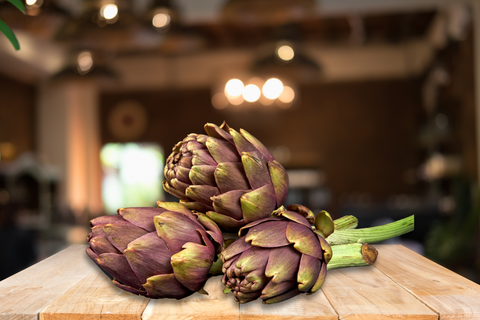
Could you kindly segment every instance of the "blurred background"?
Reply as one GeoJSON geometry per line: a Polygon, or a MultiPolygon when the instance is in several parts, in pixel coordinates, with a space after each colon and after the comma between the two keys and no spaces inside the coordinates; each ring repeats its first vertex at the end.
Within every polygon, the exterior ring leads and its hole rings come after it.
{"type": "Polygon", "coordinates": [[[102,214],[115,214],[117,208],[129,206],[155,206],[155,200],[176,200],[162,190],[163,165],[173,146],[191,132],[202,133],[205,122],[245,129],[263,142],[288,171],[291,184],[286,204],[301,203],[316,211],[327,209],[335,219],[350,213],[359,218],[361,228],[381,224],[415,214],[415,231],[388,242],[401,244],[480,284],[480,195],[478,187],[480,171],[480,2],[472,0],[164,0],[26,0],[25,16],[8,1],[0,1],[0,18],[14,30],[22,48],[16,52],[6,38],[0,33],[0,244],[0,280],[73,244],[85,244],[89,220],[102,214]]]}

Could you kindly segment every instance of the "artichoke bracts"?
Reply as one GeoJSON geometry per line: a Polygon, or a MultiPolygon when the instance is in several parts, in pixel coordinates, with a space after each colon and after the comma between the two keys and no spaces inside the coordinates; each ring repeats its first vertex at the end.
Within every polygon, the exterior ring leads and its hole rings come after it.
{"type": "Polygon", "coordinates": [[[288,189],[288,175],[280,163],[276,161],[266,147],[258,140],[243,129],[238,132],[230,128],[224,123],[219,127],[213,124],[207,123],[205,127],[206,134],[190,134],[173,148],[173,153],[167,158],[164,174],[166,179],[163,183],[165,191],[179,198],[181,202],[190,209],[204,212],[225,231],[236,231],[246,224],[269,216],[271,212],[282,205],[285,200],[288,189]]]}
{"type": "Polygon", "coordinates": [[[118,210],[118,216],[102,216],[91,221],[92,231],[88,237],[90,247],[86,250],[89,257],[108,274],[112,277],[115,285],[132,293],[147,296],[153,298],[183,298],[202,288],[208,276],[209,270],[218,253],[222,250],[223,240],[221,232],[217,225],[202,213],[193,213],[182,205],[178,203],[159,203],[160,208],[123,208],[118,210]]]}
{"type": "Polygon", "coordinates": [[[324,238],[332,228],[333,222],[321,230],[314,230],[311,226],[313,215],[311,211],[302,206],[289,206],[289,211],[282,207],[275,211],[271,217],[261,219],[246,225],[240,229],[239,234],[240,238],[222,252],[223,268],[224,276],[222,280],[227,290],[233,291],[236,302],[245,303],[260,298],[266,303],[275,303],[288,299],[301,293],[313,293],[320,289],[326,277],[327,265],[332,256],[332,249],[324,238]]]}

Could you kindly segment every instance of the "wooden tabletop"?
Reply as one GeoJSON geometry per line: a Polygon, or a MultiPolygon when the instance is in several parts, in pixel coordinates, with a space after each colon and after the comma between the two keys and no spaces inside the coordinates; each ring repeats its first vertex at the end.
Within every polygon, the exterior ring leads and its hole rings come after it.
{"type": "Polygon", "coordinates": [[[231,294],[223,294],[220,276],[209,279],[205,287],[209,295],[195,294],[183,300],[165,299],[156,300],[132,295],[115,287],[85,254],[86,245],[75,245],[5,280],[0,283],[0,319],[42,320],[65,319],[142,319],[147,320],[170,319],[174,320],[195,319],[233,319],[237,320],[256,319],[373,319],[480,319],[480,286],[399,245],[376,245],[379,253],[375,266],[330,270],[321,291],[311,295],[302,295],[278,304],[263,305],[260,300],[241,305],[235,302],[231,294]]]}

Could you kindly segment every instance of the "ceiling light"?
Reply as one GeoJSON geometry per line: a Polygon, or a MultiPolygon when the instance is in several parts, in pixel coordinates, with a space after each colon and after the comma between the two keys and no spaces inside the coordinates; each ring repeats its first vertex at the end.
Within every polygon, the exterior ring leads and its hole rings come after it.
{"type": "Polygon", "coordinates": [[[236,96],[229,96],[228,94],[227,98],[229,103],[236,106],[240,105],[245,101],[243,96],[242,95],[236,96]]]}
{"type": "Polygon", "coordinates": [[[113,19],[117,16],[118,12],[118,7],[114,4],[108,4],[103,6],[102,6],[100,10],[100,14],[104,19],[109,20],[113,19]]]}
{"type": "Polygon", "coordinates": [[[244,89],[244,85],[242,81],[238,79],[232,79],[228,81],[225,87],[225,92],[227,96],[235,97],[241,95],[244,89]]]}
{"type": "Polygon", "coordinates": [[[259,88],[255,85],[254,84],[250,84],[246,86],[245,87],[243,91],[243,97],[246,101],[250,102],[254,102],[258,100],[260,98],[261,92],[259,88]]]}
{"type": "Polygon", "coordinates": [[[158,13],[153,17],[152,22],[153,26],[157,28],[163,28],[169,25],[171,18],[169,14],[165,13],[158,13]]]}
{"type": "Polygon", "coordinates": [[[288,103],[292,102],[295,97],[295,93],[293,89],[292,88],[288,86],[284,86],[283,89],[282,93],[278,97],[280,101],[284,103],[288,103]]]}
{"type": "Polygon", "coordinates": [[[294,56],[294,52],[293,48],[288,45],[284,45],[277,48],[276,52],[278,57],[282,60],[284,61],[288,61],[292,60],[294,56]]]}
{"type": "Polygon", "coordinates": [[[77,68],[80,74],[84,74],[88,73],[91,69],[93,65],[93,60],[92,55],[90,52],[86,51],[80,53],[77,58],[77,68]]]}
{"type": "Polygon", "coordinates": [[[283,84],[280,80],[275,78],[270,78],[272,79],[267,80],[264,85],[262,89],[262,91],[265,97],[269,99],[275,99],[280,96],[283,90],[283,84]]]}

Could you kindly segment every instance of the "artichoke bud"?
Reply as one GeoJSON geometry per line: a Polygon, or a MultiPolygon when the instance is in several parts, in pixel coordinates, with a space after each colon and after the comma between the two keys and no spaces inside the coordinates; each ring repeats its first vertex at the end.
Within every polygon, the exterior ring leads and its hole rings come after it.
{"type": "MultiPolygon", "coordinates": [[[[252,222],[241,228],[239,232],[239,238],[221,253],[223,264],[224,276],[222,280],[228,291],[232,291],[237,302],[244,303],[260,298],[265,303],[276,303],[290,298],[302,293],[310,294],[319,290],[326,277],[327,264],[332,255],[332,250],[324,238],[319,234],[318,230],[314,230],[305,216],[310,216],[304,208],[297,211],[286,210],[283,206],[277,210],[269,217],[252,222]]],[[[298,205],[288,207],[297,209],[298,205]]]]}
{"type": "Polygon", "coordinates": [[[180,203],[158,202],[159,208],[120,208],[117,216],[104,216],[93,219],[90,223],[92,230],[88,237],[89,246],[86,251],[88,256],[103,270],[112,278],[115,285],[134,294],[146,296],[152,298],[173,298],[180,299],[202,289],[208,277],[209,271],[214,261],[223,248],[223,240],[221,232],[218,226],[204,214],[194,213],[180,203]]]}
{"type": "Polygon", "coordinates": [[[268,150],[260,141],[243,129],[236,131],[231,128],[224,122],[220,127],[214,124],[208,123],[204,126],[206,134],[191,134],[175,145],[167,159],[164,171],[165,179],[163,183],[165,191],[179,198],[181,203],[188,208],[206,213],[209,218],[216,222],[223,231],[236,232],[243,226],[250,222],[270,216],[273,211],[282,206],[288,191],[288,175],[282,165],[276,161],[268,150]]]}

